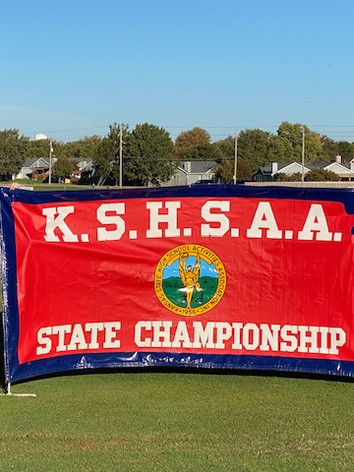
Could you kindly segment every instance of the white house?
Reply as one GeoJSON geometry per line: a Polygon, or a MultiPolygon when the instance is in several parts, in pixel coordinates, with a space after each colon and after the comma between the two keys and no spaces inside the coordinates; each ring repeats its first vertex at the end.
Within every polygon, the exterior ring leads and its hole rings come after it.
{"type": "Polygon", "coordinates": [[[44,158],[40,157],[41,158],[32,158],[26,159],[17,175],[13,175],[13,179],[27,179],[25,178],[31,179],[34,174],[40,174],[48,172],[49,166],[49,159],[44,158]]]}
{"type": "Polygon", "coordinates": [[[164,186],[190,185],[200,180],[208,180],[213,181],[215,177],[215,171],[216,161],[182,161],[177,167],[174,174],[169,181],[162,184],[164,186]]]}
{"type": "MultiPolygon", "coordinates": [[[[36,177],[41,174],[47,174],[49,170],[49,158],[32,158],[26,159],[17,175],[13,175],[13,179],[27,179],[25,178],[36,180],[36,177]]],[[[80,179],[82,172],[92,171],[93,167],[93,162],[91,158],[68,158],[74,164],[75,168],[73,176],[80,179]]],[[[58,158],[52,157],[52,165],[54,165],[58,158]]]]}
{"type": "MultiPolygon", "coordinates": [[[[302,166],[299,162],[285,163],[272,162],[272,163],[258,169],[258,171],[253,174],[252,180],[256,182],[270,182],[275,180],[277,174],[285,174],[290,176],[298,173],[302,174],[302,166]]],[[[338,175],[339,179],[345,181],[354,181],[354,158],[348,163],[342,163],[341,156],[337,155],[332,163],[307,163],[304,167],[304,172],[305,176],[309,171],[316,169],[321,169],[333,172],[338,175]]]]}

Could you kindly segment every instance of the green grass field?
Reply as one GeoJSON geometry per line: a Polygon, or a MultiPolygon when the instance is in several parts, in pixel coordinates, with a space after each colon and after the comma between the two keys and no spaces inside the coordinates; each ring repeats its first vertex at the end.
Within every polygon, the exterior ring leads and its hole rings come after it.
{"type": "MultiPolygon", "coordinates": [[[[92,190],[96,188],[91,185],[64,184],[51,183],[53,184],[49,185],[48,183],[44,183],[41,181],[34,181],[27,179],[18,179],[14,181],[25,186],[26,187],[33,187],[33,190],[40,191],[74,190],[92,190]]],[[[0,182],[0,186],[9,187],[13,181],[3,181],[5,182],[0,182]]],[[[101,189],[118,188],[116,187],[102,186],[98,188],[101,189]]]]}
{"type": "Polygon", "coordinates": [[[11,391],[37,393],[37,398],[0,397],[1,420],[0,445],[0,471],[85,471],[164,472],[297,471],[354,471],[354,383],[335,380],[232,374],[214,374],[206,372],[116,372],[41,379],[13,386],[11,391]]]}

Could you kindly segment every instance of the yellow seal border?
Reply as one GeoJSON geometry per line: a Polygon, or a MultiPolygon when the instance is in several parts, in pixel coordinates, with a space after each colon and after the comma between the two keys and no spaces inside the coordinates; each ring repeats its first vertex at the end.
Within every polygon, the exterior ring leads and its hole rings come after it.
{"type": "Polygon", "coordinates": [[[155,269],[154,284],[155,293],[162,305],[170,311],[178,315],[188,317],[200,316],[209,311],[217,305],[223,296],[226,288],[226,272],[223,264],[217,255],[212,251],[206,247],[194,244],[185,244],[172,249],[163,255],[157,264],[155,269]],[[180,307],[173,303],[165,294],[162,286],[163,278],[163,272],[166,266],[169,266],[179,258],[184,253],[194,256],[198,255],[209,264],[213,264],[218,273],[218,284],[215,293],[211,299],[201,306],[193,308],[186,308],[180,307]]]}

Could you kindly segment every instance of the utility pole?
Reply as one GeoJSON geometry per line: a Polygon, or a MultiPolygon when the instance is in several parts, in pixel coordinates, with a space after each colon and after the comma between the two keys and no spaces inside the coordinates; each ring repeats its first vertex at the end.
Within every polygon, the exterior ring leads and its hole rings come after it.
{"type": "Polygon", "coordinates": [[[302,168],[301,179],[302,185],[303,187],[304,179],[305,155],[305,129],[303,125],[302,128],[302,168]]]}
{"type": "Polygon", "coordinates": [[[236,185],[237,179],[237,167],[238,151],[237,146],[238,148],[238,135],[236,130],[235,136],[235,140],[234,157],[234,172],[233,179],[234,185],[236,185]]]}
{"type": "Polygon", "coordinates": [[[119,156],[119,188],[122,188],[122,184],[123,162],[122,156],[123,154],[123,149],[122,130],[122,124],[120,124],[120,137],[119,156]]]}
{"type": "Polygon", "coordinates": [[[49,151],[49,165],[48,180],[48,184],[51,185],[52,179],[52,152],[53,154],[52,140],[50,140],[49,151]]]}

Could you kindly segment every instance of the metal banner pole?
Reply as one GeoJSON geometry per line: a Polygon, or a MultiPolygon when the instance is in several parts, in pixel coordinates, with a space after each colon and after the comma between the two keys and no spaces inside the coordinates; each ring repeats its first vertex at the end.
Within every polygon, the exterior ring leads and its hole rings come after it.
{"type": "Polygon", "coordinates": [[[4,396],[7,397],[11,396],[16,397],[34,397],[38,396],[36,394],[28,393],[12,393],[11,390],[11,385],[9,381],[6,385],[5,389],[5,393],[1,393],[0,396],[4,396]]]}

